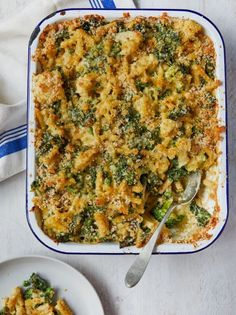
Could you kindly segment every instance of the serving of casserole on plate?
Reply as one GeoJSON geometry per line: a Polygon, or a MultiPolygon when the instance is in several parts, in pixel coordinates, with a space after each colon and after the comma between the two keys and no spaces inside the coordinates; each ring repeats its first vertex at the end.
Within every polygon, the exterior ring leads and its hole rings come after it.
{"type": "Polygon", "coordinates": [[[44,279],[39,275],[33,272],[29,279],[23,282],[23,288],[18,286],[12,290],[12,294],[8,297],[4,298],[3,303],[3,307],[0,311],[0,315],[6,315],[19,314],[23,315],[27,314],[32,315],[40,315],[44,314],[51,315],[73,315],[71,309],[63,299],[59,299],[55,301],[55,290],[50,285],[47,280],[44,279]]]}
{"type": "Polygon", "coordinates": [[[177,11],[163,12],[146,10],[128,12],[103,11],[69,10],[62,13],[58,13],[45,20],[37,27],[29,47],[29,131],[28,150],[27,217],[34,234],[47,246],[62,252],[81,253],[86,252],[111,253],[136,252],[135,247],[142,247],[150,237],[175,197],[184,190],[186,176],[191,172],[199,169],[202,173],[202,181],[199,193],[190,205],[179,207],[168,219],[160,239],[159,252],[183,252],[196,251],[209,245],[218,235],[224,226],[227,216],[225,113],[225,101],[224,52],[222,40],[216,28],[206,19],[192,12],[177,11]]]}

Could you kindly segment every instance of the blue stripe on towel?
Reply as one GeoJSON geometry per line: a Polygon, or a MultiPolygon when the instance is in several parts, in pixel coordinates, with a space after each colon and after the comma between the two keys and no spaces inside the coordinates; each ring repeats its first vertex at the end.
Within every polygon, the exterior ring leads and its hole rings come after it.
{"type": "Polygon", "coordinates": [[[91,0],[90,2],[92,6],[92,8],[94,8],[98,9],[98,6],[96,2],[94,1],[96,0],[91,0]]]}
{"type": "Polygon", "coordinates": [[[92,8],[97,8],[97,6],[94,1],[95,0],[89,0],[90,3],[92,8]]]}
{"type": "Polygon", "coordinates": [[[9,135],[17,134],[19,132],[23,130],[26,130],[27,129],[27,125],[25,124],[26,125],[22,125],[15,128],[13,128],[3,132],[0,136],[0,141],[4,138],[9,135]]]}
{"type": "Polygon", "coordinates": [[[9,140],[12,140],[17,138],[22,137],[22,136],[27,134],[27,130],[23,130],[19,131],[17,134],[9,135],[8,135],[1,140],[0,141],[0,146],[4,144],[2,143],[9,142],[9,140]]]}
{"type": "Polygon", "coordinates": [[[116,8],[115,4],[113,0],[100,0],[100,1],[105,9],[116,9],[116,8]]]}
{"type": "Polygon", "coordinates": [[[24,136],[20,138],[7,143],[1,146],[0,147],[0,158],[1,158],[15,152],[17,152],[26,148],[27,146],[27,136],[24,136]]]}
{"type": "Polygon", "coordinates": [[[94,3],[98,5],[97,6],[98,8],[102,8],[102,6],[100,2],[98,1],[100,0],[94,0],[94,3]]]}

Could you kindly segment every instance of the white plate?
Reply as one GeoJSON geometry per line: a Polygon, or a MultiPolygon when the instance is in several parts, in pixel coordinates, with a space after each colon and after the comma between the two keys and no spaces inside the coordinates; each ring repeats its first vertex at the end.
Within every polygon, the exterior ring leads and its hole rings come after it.
{"type": "Polygon", "coordinates": [[[57,290],[58,297],[64,298],[73,311],[75,315],[104,315],[103,307],[95,290],[85,277],[75,269],[64,263],[55,259],[41,256],[24,256],[5,261],[0,263],[0,297],[1,299],[10,295],[14,288],[22,285],[23,281],[28,279],[33,272],[37,273],[44,278],[49,281],[51,286],[57,290]]]}
{"type": "MultiPolygon", "coordinates": [[[[192,19],[202,25],[206,33],[213,40],[217,56],[216,63],[216,77],[222,82],[221,86],[217,89],[217,95],[219,103],[219,112],[218,117],[222,126],[226,126],[226,112],[227,108],[226,103],[226,73],[225,49],[222,36],[217,28],[208,18],[197,12],[186,10],[169,9],[165,10],[161,9],[139,9],[102,10],[74,9],[63,9],[63,16],[60,11],[54,13],[47,17],[39,23],[32,34],[29,44],[28,75],[28,143],[27,164],[26,205],[27,219],[30,227],[33,233],[40,242],[49,248],[60,253],[75,254],[86,253],[101,254],[114,254],[137,253],[139,249],[132,247],[124,248],[120,249],[118,245],[113,243],[107,243],[93,245],[70,243],[56,243],[43,233],[37,223],[34,212],[30,211],[33,206],[32,199],[35,195],[30,191],[30,187],[35,175],[35,160],[34,137],[35,124],[33,96],[31,92],[31,82],[32,74],[36,72],[36,65],[31,58],[38,44],[38,40],[41,32],[47,25],[59,21],[86,15],[93,13],[102,15],[109,20],[121,17],[124,12],[129,12],[132,17],[139,16],[159,16],[166,12],[171,16],[175,17],[192,19]]],[[[219,222],[213,229],[209,231],[212,237],[207,240],[199,241],[196,247],[191,244],[162,244],[154,249],[154,254],[161,253],[175,254],[197,252],[211,245],[220,235],[226,223],[228,216],[228,205],[227,154],[227,130],[220,144],[220,150],[222,153],[218,159],[219,171],[219,178],[217,196],[218,194],[218,202],[220,209],[219,218],[219,222]]]]}

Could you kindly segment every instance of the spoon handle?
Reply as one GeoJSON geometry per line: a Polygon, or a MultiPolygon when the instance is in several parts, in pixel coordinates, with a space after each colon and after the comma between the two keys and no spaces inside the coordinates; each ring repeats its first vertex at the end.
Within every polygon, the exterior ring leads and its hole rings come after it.
{"type": "Polygon", "coordinates": [[[130,288],[135,286],[138,283],[145,271],[153,251],[154,247],[155,246],[161,231],[166,221],[171,213],[177,205],[176,203],[173,203],[169,208],[165,215],[150,239],[143,249],[142,249],[129,269],[126,275],[125,282],[126,286],[130,288]]]}

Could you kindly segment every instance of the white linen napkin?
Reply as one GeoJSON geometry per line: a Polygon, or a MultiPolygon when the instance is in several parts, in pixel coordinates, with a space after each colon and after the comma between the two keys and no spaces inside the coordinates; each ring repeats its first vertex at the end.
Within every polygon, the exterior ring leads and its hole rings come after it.
{"type": "Polygon", "coordinates": [[[0,23],[0,181],[1,181],[25,169],[25,163],[27,140],[26,109],[27,69],[27,47],[30,36],[34,28],[40,20],[49,14],[57,10],[65,8],[105,8],[109,9],[122,8],[136,8],[132,0],[40,0],[36,0],[12,18],[0,23]]]}

